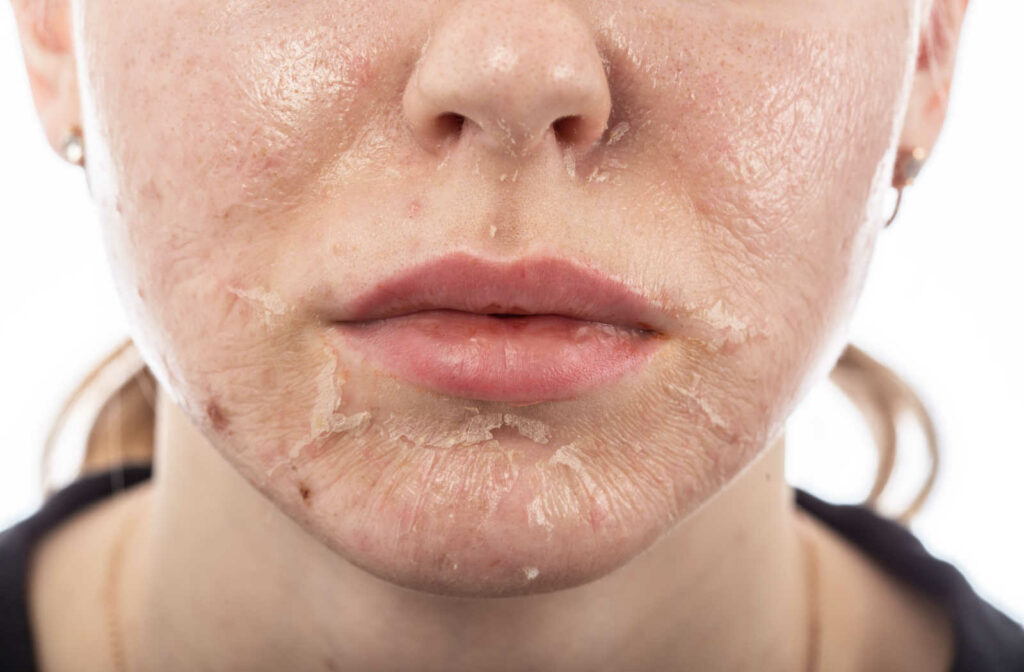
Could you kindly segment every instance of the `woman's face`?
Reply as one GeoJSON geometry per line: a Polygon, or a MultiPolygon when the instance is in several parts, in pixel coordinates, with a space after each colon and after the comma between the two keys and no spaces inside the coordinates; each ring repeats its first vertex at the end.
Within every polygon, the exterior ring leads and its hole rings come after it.
{"type": "Polygon", "coordinates": [[[800,394],[832,365],[871,253],[914,62],[920,9],[915,0],[642,1],[248,0],[78,1],[74,21],[90,186],[101,210],[116,277],[139,344],[159,378],[220,453],[282,510],[344,557],[389,581],[441,593],[491,595],[550,590],[588,582],[627,562],[722,487],[775,437],[800,394]],[[439,392],[384,367],[344,337],[337,311],[397,272],[453,253],[502,263],[556,256],[612,276],[651,301],[656,343],[637,368],[563,398],[499,400],[439,392]]]}

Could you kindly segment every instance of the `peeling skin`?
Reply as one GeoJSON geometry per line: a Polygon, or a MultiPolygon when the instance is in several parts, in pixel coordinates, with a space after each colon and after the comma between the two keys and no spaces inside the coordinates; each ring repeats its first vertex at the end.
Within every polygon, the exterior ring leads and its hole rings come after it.
{"type": "Polygon", "coordinates": [[[369,411],[362,411],[347,415],[337,413],[342,400],[341,389],[346,380],[344,372],[339,370],[339,361],[337,353],[329,349],[328,354],[329,360],[320,370],[315,379],[316,389],[315,404],[310,418],[309,435],[292,447],[289,456],[294,460],[304,448],[328,434],[336,434],[363,429],[368,425],[371,417],[369,411]]]}
{"type": "Polygon", "coordinates": [[[524,437],[538,444],[545,444],[549,442],[552,429],[542,421],[508,413],[481,413],[479,409],[474,407],[464,407],[461,419],[451,421],[459,424],[453,429],[440,429],[432,419],[407,418],[392,414],[380,423],[389,441],[402,441],[420,448],[441,448],[445,449],[486,443],[495,439],[494,431],[503,427],[509,427],[524,437]]]}
{"type": "Polygon", "coordinates": [[[822,364],[834,360],[871,256],[906,94],[919,30],[906,4],[879,0],[791,3],[592,3],[581,13],[561,3],[453,3],[451,13],[409,2],[279,3],[100,0],[77,3],[87,170],[133,335],[158,379],[219,452],[272,502],[344,558],[390,581],[439,592],[502,594],[523,590],[523,567],[538,569],[531,591],[587,582],[629,560],[716,492],[775,435],[822,364]],[[664,347],[637,373],[577,399],[512,405],[440,396],[377,370],[338,342],[329,314],[383,277],[456,248],[493,258],[556,255],[590,263],[645,295],[658,312],[664,347]],[[570,60],[593,48],[613,101],[603,142],[571,147],[528,126],[494,96],[472,96],[489,119],[429,150],[412,137],[402,93],[412,65],[445,47],[453,51],[446,72],[465,84],[489,46],[486,36],[513,50],[517,77],[501,81],[514,103],[553,85],[540,58],[570,60]],[[534,10],[552,13],[553,25],[573,28],[544,43],[534,10]],[[456,18],[474,30],[452,31],[456,18]]]}
{"type": "Polygon", "coordinates": [[[576,160],[570,150],[566,150],[563,155],[563,159],[566,172],[571,180],[576,178],[576,160]]]}
{"type": "Polygon", "coordinates": [[[511,427],[527,438],[539,444],[548,444],[551,434],[551,428],[541,421],[515,415],[506,412],[503,416],[504,425],[511,427]]]}
{"type": "Polygon", "coordinates": [[[608,133],[607,145],[612,145],[622,139],[629,130],[630,126],[628,122],[623,121],[619,123],[613,128],[608,133]]]}
{"type": "Polygon", "coordinates": [[[264,323],[269,326],[275,317],[283,316],[289,311],[288,306],[280,296],[259,287],[246,290],[234,287],[228,287],[231,293],[246,301],[258,312],[262,313],[264,323]]]}
{"type": "Polygon", "coordinates": [[[553,529],[554,525],[547,517],[544,510],[542,497],[538,496],[531,500],[527,507],[527,513],[529,525],[542,527],[550,531],[553,529]]]}
{"type": "Polygon", "coordinates": [[[713,396],[702,389],[701,382],[701,378],[699,374],[694,374],[694,381],[691,387],[686,387],[676,384],[669,384],[668,389],[681,395],[694,402],[703,414],[710,422],[713,426],[723,429],[728,429],[728,425],[722,415],[715,411],[709,399],[713,396]]]}

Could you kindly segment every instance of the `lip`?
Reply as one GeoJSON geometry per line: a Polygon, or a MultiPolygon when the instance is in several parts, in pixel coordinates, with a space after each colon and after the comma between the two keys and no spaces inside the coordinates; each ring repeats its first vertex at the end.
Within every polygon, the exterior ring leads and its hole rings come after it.
{"type": "Polygon", "coordinates": [[[619,378],[644,364],[666,339],[656,326],[665,318],[653,303],[631,288],[593,268],[557,257],[547,256],[496,262],[461,253],[442,256],[390,277],[329,315],[335,331],[347,344],[396,376],[443,394],[489,401],[531,402],[571,398],[619,378]]]}

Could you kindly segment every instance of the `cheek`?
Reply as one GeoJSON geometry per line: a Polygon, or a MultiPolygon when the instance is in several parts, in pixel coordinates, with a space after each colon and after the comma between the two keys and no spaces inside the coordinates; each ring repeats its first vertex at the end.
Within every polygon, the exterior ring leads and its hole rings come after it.
{"type": "Polygon", "coordinates": [[[329,165],[342,162],[347,154],[360,153],[380,137],[367,137],[360,119],[397,94],[398,83],[384,80],[383,71],[393,78],[401,70],[392,63],[382,66],[381,55],[400,60],[407,55],[393,45],[391,33],[379,29],[393,20],[378,3],[197,3],[193,0],[173,0],[151,6],[117,0],[83,5],[83,31],[87,37],[87,73],[101,141],[113,158],[109,189],[116,206],[150,208],[152,197],[174,193],[173,211],[163,214],[178,226],[191,228],[243,223],[257,215],[280,214],[304,201],[329,165]]]}
{"type": "Polygon", "coordinates": [[[764,398],[787,399],[785,391],[795,389],[825,349],[835,349],[830,339],[850,312],[870,256],[880,213],[871,210],[885,184],[897,118],[905,103],[913,15],[903,3],[836,3],[827,16],[781,14],[781,8],[689,8],[651,17],[652,23],[618,24],[603,35],[608,44],[641,44],[640,35],[655,35],[644,52],[616,51],[610,75],[624,83],[620,109],[639,120],[632,161],[646,165],[655,186],[650,221],[683,221],[664,266],[701,268],[694,278],[676,270],[678,291],[691,292],[697,283],[712,284],[727,310],[764,337],[736,353],[737,379],[758,384],[741,373],[754,371],[765,384],[764,398]]]}
{"type": "MultiPolygon", "coordinates": [[[[171,387],[182,390],[178,401],[220,428],[233,414],[254,417],[259,411],[239,404],[231,390],[256,385],[305,403],[318,365],[288,354],[296,349],[319,350],[315,343],[288,348],[304,335],[287,306],[270,292],[268,274],[279,251],[284,214],[305,200],[326,166],[362,150],[367,139],[353,119],[376,106],[375,92],[390,90],[373,64],[375,52],[392,50],[379,27],[390,22],[376,3],[199,3],[192,0],[172,0],[147,6],[121,0],[81,3],[79,17],[87,82],[85,114],[92,114],[91,185],[107,226],[108,243],[123,300],[137,330],[136,339],[171,387]]],[[[260,418],[264,425],[278,423],[278,418],[260,418]]]]}

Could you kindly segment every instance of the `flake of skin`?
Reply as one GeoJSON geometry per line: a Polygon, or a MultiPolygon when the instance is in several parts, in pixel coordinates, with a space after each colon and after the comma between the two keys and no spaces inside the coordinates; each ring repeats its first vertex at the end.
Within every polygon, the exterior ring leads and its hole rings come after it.
{"type": "Polygon", "coordinates": [[[617,183],[618,173],[614,171],[620,171],[627,167],[622,162],[610,157],[604,157],[599,164],[594,166],[585,180],[589,183],[603,183],[613,179],[617,183]]]}
{"type": "Polygon", "coordinates": [[[586,179],[587,183],[602,183],[607,181],[610,176],[607,172],[601,170],[600,166],[595,166],[586,179]]]}
{"type": "Polygon", "coordinates": [[[576,177],[576,163],[575,158],[568,150],[563,154],[563,158],[566,170],[570,178],[575,179],[576,177]]]}
{"type": "Polygon", "coordinates": [[[492,430],[502,426],[503,418],[501,413],[489,413],[481,414],[478,409],[467,407],[468,417],[464,418],[460,428],[455,430],[438,430],[437,426],[428,419],[416,419],[416,423],[402,421],[392,413],[381,423],[390,441],[405,440],[417,447],[451,448],[458,445],[469,445],[482,443],[493,439],[492,430]]]}
{"type": "Polygon", "coordinates": [[[495,238],[494,237],[497,231],[497,227],[493,225],[491,225],[489,229],[489,233],[491,238],[495,238]]]}
{"type": "Polygon", "coordinates": [[[534,580],[539,574],[539,569],[535,567],[524,567],[522,570],[525,575],[527,580],[530,581],[534,580]]]}
{"type": "Polygon", "coordinates": [[[517,155],[515,147],[517,141],[511,128],[511,127],[506,120],[500,118],[495,121],[497,126],[505,136],[506,145],[513,156],[517,155]]]}
{"type": "Polygon", "coordinates": [[[290,310],[288,306],[279,296],[260,287],[247,290],[229,286],[229,291],[233,294],[244,300],[257,310],[262,313],[264,322],[269,326],[275,317],[283,315],[290,310]]]}
{"type": "Polygon", "coordinates": [[[703,307],[692,309],[689,319],[693,321],[697,331],[694,335],[699,339],[706,342],[712,349],[718,350],[727,344],[736,345],[744,343],[748,340],[750,333],[750,326],[746,321],[727,311],[720,299],[709,308],[703,307]]]}
{"type": "Polygon", "coordinates": [[[727,425],[723,418],[711,407],[700,392],[700,388],[702,380],[700,374],[694,374],[695,380],[691,389],[672,383],[667,385],[668,389],[678,393],[691,400],[692,400],[713,425],[722,429],[728,429],[727,425]]]}
{"type": "Polygon", "coordinates": [[[575,442],[571,442],[558,448],[548,461],[551,465],[563,465],[573,471],[583,484],[588,492],[597,500],[598,506],[601,510],[611,510],[610,504],[604,491],[594,480],[579,457],[575,442]]]}
{"type": "Polygon", "coordinates": [[[481,413],[478,408],[465,406],[463,418],[454,419],[462,425],[455,430],[438,430],[436,423],[419,419],[403,422],[393,414],[381,423],[384,431],[389,440],[394,441],[404,440],[418,447],[451,448],[455,446],[484,444],[492,447],[498,444],[493,435],[493,431],[502,427],[509,427],[524,437],[540,444],[546,444],[550,441],[551,429],[544,422],[509,413],[481,413]]]}
{"type": "Polygon", "coordinates": [[[506,413],[503,417],[504,424],[514,429],[523,436],[537,443],[543,444],[547,444],[550,439],[551,431],[549,427],[544,423],[540,421],[506,413]]]}
{"type": "Polygon", "coordinates": [[[607,145],[611,145],[619,141],[628,132],[630,127],[628,122],[623,121],[613,127],[609,133],[607,145]]]}
{"type": "Polygon", "coordinates": [[[295,459],[302,449],[324,435],[349,431],[365,427],[371,418],[369,411],[363,411],[350,415],[338,414],[337,410],[342,400],[339,388],[345,381],[343,375],[340,384],[338,371],[339,363],[337,354],[331,351],[331,358],[321,368],[316,377],[316,401],[311,415],[309,435],[302,441],[295,444],[290,451],[290,458],[295,459]]]}
{"type": "Polygon", "coordinates": [[[550,531],[553,529],[553,525],[546,515],[543,503],[540,496],[536,496],[527,506],[527,515],[529,526],[538,526],[543,527],[550,531]]]}

